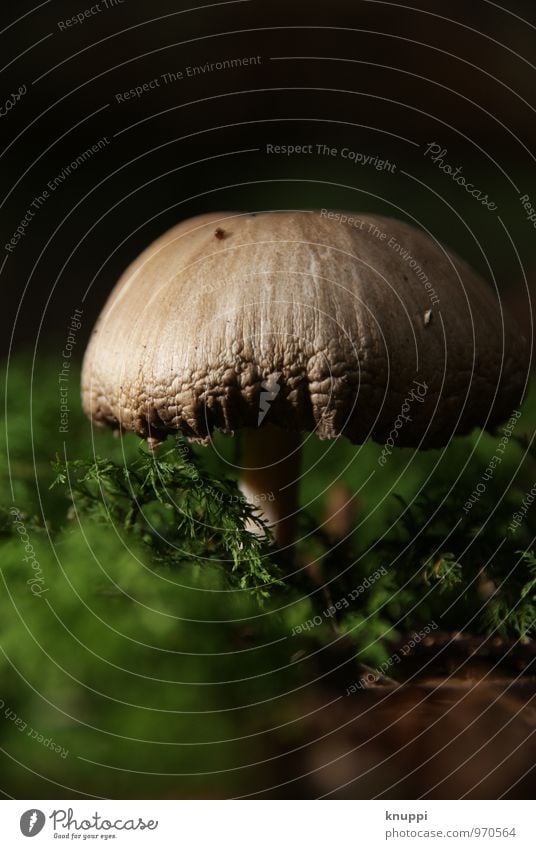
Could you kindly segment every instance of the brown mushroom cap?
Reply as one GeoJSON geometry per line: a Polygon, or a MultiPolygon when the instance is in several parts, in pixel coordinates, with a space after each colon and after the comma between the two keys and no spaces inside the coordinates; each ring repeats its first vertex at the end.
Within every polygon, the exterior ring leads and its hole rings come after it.
{"type": "Polygon", "coordinates": [[[82,383],[84,409],[97,424],[117,427],[159,440],[178,429],[193,439],[205,439],[215,427],[227,432],[258,426],[261,393],[269,391],[268,423],[329,438],[343,434],[356,444],[370,437],[383,443],[412,391],[411,409],[397,435],[397,446],[438,446],[476,426],[490,427],[505,419],[521,399],[526,372],[526,344],[504,314],[494,293],[464,262],[416,228],[393,219],[364,215],[342,224],[340,215],[323,211],[252,214],[214,213],[184,221],[155,242],[128,268],[107,300],[85,355],[82,383]]]}

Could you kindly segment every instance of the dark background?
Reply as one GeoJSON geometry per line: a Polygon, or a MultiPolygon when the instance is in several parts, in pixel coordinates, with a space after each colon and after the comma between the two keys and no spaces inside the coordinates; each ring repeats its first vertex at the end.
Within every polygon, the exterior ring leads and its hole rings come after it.
{"type": "Polygon", "coordinates": [[[519,194],[536,195],[534,184],[534,93],[530,75],[535,58],[534,4],[526,0],[509,3],[507,9],[483,0],[471,3],[416,0],[412,5],[372,0],[313,2],[228,2],[202,6],[191,0],[180,2],[125,0],[62,32],[57,23],[96,4],[53,1],[41,4],[3,2],[1,104],[24,83],[29,91],[1,121],[3,178],[1,342],[4,354],[13,346],[55,350],[74,308],[85,310],[79,352],[110,288],[128,262],[155,237],[182,218],[213,209],[337,207],[414,219],[467,258],[491,281],[530,333],[530,308],[524,275],[532,286],[534,230],[520,205],[519,194]],[[397,165],[395,175],[335,157],[266,155],[265,144],[325,143],[387,158],[397,165]],[[261,63],[237,69],[209,72],[159,87],[125,103],[117,103],[116,94],[166,73],[220,60],[259,55],[261,63]],[[3,249],[33,200],[78,155],[105,135],[111,143],[79,167],[43,204],[12,255],[3,249]],[[499,205],[498,214],[489,212],[423,156],[425,146],[433,140],[447,149],[447,160],[499,205]],[[277,60],[273,57],[317,57],[277,60]]]}

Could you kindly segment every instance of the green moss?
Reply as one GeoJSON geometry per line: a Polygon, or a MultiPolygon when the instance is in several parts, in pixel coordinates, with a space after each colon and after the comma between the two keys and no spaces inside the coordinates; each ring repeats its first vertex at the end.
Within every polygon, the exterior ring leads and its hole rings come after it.
{"type": "Polygon", "coordinates": [[[0,726],[4,790],[16,796],[58,797],[59,792],[113,796],[233,795],[267,782],[277,734],[268,753],[258,729],[276,727],[291,716],[293,699],[317,673],[313,664],[318,642],[333,641],[333,625],[353,639],[358,659],[376,665],[388,656],[390,639],[433,620],[441,627],[518,636],[535,634],[534,509],[527,509],[515,528],[511,520],[536,480],[536,463],[530,444],[535,407],[534,391],[486,487],[467,511],[467,501],[495,454],[502,432],[457,439],[444,452],[395,451],[384,469],[378,468],[379,446],[355,448],[342,439],[328,446],[309,439],[305,450],[302,528],[304,536],[295,553],[297,564],[318,562],[326,587],[316,585],[307,569],[296,569],[263,540],[247,531],[246,523],[255,519],[216,455],[231,455],[234,443],[218,435],[213,449],[189,449],[182,440],[174,441],[155,459],[132,436],[117,441],[109,434],[95,434],[81,413],[73,374],[68,433],[58,431],[57,363],[44,359],[34,367],[25,359],[11,362],[7,383],[7,430],[0,432],[1,473],[0,482],[1,695],[0,726]],[[360,495],[355,527],[346,540],[334,543],[317,524],[325,510],[325,490],[338,477],[360,495]],[[291,631],[316,615],[322,624],[296,641],[291,631]],[[384,573],[363,592],[354,591],[381,567],[384,573]],[[334,614],[326,615],[328,605],[344,599],[334,614]]]}

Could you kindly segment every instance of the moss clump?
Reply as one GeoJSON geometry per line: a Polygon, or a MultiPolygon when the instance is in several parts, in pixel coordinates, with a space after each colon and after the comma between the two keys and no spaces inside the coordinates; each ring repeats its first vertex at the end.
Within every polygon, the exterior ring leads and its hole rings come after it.
{"type": "Polygon", "coordinates": [[[532,553],[535,530],[534,510],[523,508],[536,476],[530,421],[534,421],[533,393],[490,478],[488,468],[502,434],[476,434],[453,442],[444,452],[395,452],[383,469],[377,464],[381,448],[370,444],[357,449],[341,439],[329,445],[308,440],[302,494],[305,509],[293,564],[245,527],[247,522],[262,523],[240,497],[235,481],[224,474],[216,453],[229,456],[233,442],[217,436],[216,451],[192,449],[179,438],[154,458],[131,437],[116,441],[110,434],[95,435],[79,409],[74,375],[68,433],[58,431],[57,366],[44,358],[34,369],[23,359],[12,363],[7,378],[7,429],[0,434],[0,583],[3,615],[0,624],[2,788],[14,796],[58,797],[59,793],[133,797],[238,794],[268,784],[279,737],[268,729],[292,724],[294,695],[320,678],[317,650],[351,637],[359,660],[377,665],[390,654],[389,642],[406,631],[435,620],[441,629],[462,629],[517,638],[535,635],[536,561],[532,553]],[[324,487],[338,477],[361,496],[347,538],[334,540],[317,521],[325,515],[324,487]],[[486,480],[478,498],[465,510],[477,483],[486,480]]]}

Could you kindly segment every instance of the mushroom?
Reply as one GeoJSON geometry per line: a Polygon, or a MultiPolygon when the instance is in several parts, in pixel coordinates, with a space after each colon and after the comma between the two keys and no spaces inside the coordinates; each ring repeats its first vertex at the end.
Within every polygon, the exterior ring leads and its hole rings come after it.
{"type": "Polygon", "coordinates": [[[190,439],[207,444],[215,428],[229,434],[243,431],[242,491],[267,519],[280,546],[292,542],[297,511],[302,433],[311,431],[324,440],[344,436],[357,445],[371,438],[381,443],[388,439],[409,397],[413,399],[397,433],[397,446],[437,447],[477,426],[490,428],[504,420],[524,394],[527,346],[488,286],[460,259],[422,231],[394,219],[364,215],[359,218],[324,210],[252,214],[213,212],[183,222],[152,243],[124,273],[104,306],[85,355],[82,379],[83,408],[97,425],[138,433],[154,448],[171,433],[180,431],[190,439]]]}

